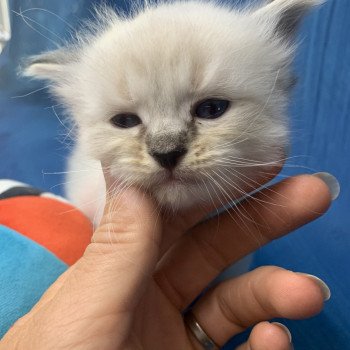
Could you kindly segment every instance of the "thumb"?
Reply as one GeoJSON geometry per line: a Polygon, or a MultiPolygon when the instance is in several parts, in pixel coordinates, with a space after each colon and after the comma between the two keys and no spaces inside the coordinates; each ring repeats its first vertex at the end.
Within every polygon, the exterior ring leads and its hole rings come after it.
{"type": "Polygon", "coordinates": [[[148,196],[133,188],[130,188],[121,192],[112,199],[108,199],[104,216],[101,224],[94,233],[92,241],[86,250],[82,258],[53,284],[34,308],[34,309],[16,323],[7,334],[0,344],[1,349],[12,348],[13,343],[18,345],[18,349],[28,349],[28,340],[34,349],[63,348],[82,348],[88,341],[91,348],[91,340],[97,344],[101,342],[103,346],[97,345],[93,348],[106,348],[106,344],[110,341],[114,349],[117,340],[122,343],[130,330],[135,309],[138,304],[150,281],[157,261],[160,237],[161,232],[153,202],[148,196]],[[64,333],[63,337],[56,336],[64,333]]]}
{"type": "Polygon", "coordinates": [[[131,311],[136,305],[151,278],[157,262],[161,231],[157,213],[153,202],[149,196],[134,188],[129,188],[120,192],[113,197],[107,199],[104,215],[99,226],[94,233],[91,243],[86,250],[83,257],[76,264],[70,285],[71,289],[88,291],[90,299],[95,297],[99,307],[99,312],[103,312],[102,307],[107,307],[109,312],[131,311]],[[72,283],[79,284],[73,287],[72,283]]]}

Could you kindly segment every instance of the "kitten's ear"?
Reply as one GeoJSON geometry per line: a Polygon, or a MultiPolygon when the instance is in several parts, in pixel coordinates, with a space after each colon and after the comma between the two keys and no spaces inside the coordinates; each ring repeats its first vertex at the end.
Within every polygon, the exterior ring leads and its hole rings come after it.
{"type": "Polygon", "coordinates": [[[301,21],[306,14],[314,7],[319,5],[325,2],[325,0],[270,0],[268,4],[260,8],[252,14],[260,20],[264,21],[271,25],[274,33],[288,40],[293,39],[301,21]]]}
{"type": "Polygon", "coordinates": [[[52,81],[58,81],[64,78],[67,73],[68,66],[77,61],[76,56],[73,51],[66,48],[63,48],[47,52],[37,55],[30,57],[23,61],[20,70],[20,74],[27,77],[32,77],[36,79],[40,79],[52,81]]]}

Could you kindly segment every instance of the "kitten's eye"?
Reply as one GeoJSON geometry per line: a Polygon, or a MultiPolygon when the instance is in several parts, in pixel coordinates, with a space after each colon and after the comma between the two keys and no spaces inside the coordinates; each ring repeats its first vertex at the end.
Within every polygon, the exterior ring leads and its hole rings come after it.
{"type": "Polygon", "coordinates": [[[113,125],[118,127],[121,128],[131,128],[138,125],[142,123],[141,119],[136,115],[132,114],[120,114],[115,116],[110,120],[113,125]]]}
{"type": "Polygon", "coordinates": [[[230,104],[230,102],[226,100],[209,99],[199,103],[195,108],[194,112],[194,116],[199,118],[206,119],[214,119],[218,118],[224,114],[228,108],[230,104]]]}

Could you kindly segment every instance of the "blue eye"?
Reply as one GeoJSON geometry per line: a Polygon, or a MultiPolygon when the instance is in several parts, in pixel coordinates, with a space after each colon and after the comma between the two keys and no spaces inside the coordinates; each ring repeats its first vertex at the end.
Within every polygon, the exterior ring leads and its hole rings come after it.
{"type": "Polygon", "coordinates": [[[209,99],[204,101],[203,101],[196,105],[194,112],[194,116],[199,118],[206,119],[215,119],[220,117],[225,113],[228,108],[230,104],[230,102],[226,100],[213,99],[209,99]]]}
{"type": "Polygon", "coordinates": [[[121,128],[131,128],[138,125],[142,123],[141,119],[136,115],[132,114],[120,114],[115,116],[110,120],[113,125],[118,127],[121,128]]]}

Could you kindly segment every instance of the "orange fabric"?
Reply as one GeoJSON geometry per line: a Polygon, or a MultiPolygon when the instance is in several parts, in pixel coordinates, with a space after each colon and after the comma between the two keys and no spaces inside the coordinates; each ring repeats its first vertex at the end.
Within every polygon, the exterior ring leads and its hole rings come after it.
{"type": "Polygon", "coordinates": [[[82,255],[90,242],[92,234],[92,225],[88,218],[83,215],[79,210],[72,206],[54,199],[36,196],[21,196],[0,200],[0,224],[8,227],[20,233],[41,245],[50,251],[67,264],[71,265],[77,261],[82,255]]]}

